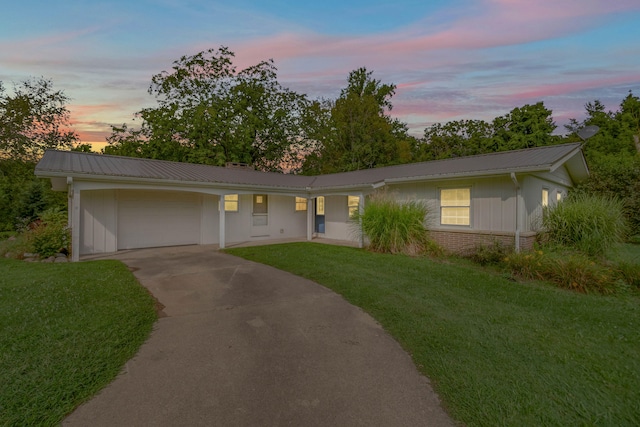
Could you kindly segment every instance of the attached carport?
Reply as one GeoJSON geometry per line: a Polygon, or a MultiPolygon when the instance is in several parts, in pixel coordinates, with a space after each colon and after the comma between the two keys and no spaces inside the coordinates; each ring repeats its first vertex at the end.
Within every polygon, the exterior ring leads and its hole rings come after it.
{"type": "Polygon", "coordinates": [[[199,194],[182,192],[138,191],[120,191],[117,198],[117,250],[128,249],[195,244],[200,244],[201,238],[202,201],[199,194]]]}

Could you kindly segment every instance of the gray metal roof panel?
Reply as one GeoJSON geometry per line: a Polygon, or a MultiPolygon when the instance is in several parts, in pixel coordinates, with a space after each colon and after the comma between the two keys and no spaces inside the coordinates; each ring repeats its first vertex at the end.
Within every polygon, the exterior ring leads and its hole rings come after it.
{"type": "Polygon", "coordinates": [[[126,157],[77,152],[48,150],[36,167],[36,174],[45,176],[49,173],[58,173],[74,175],[87,175],[121,177],[164,180],[188,182],[202,182],[242,185],[255,185],[297,188],[305,188],[310,185],[314,177],[265,172],[261,172],[253,170],[228,168],[205,165],[126,157]]]}
{"type": "Polygon", "coordinates": [[[393,166],[318,176],[313,185],[314,188],[320,188],[361,184],[373,184],[385,181],[390,181],[420,179],[435,179],[439,177],[452,176],[485,175],[493,173],[504,173],[504,171],[516,171],[548,170],[557,162],[580,148],[580,143],[573,143],[527,149],[492,153],[480,155],[393,166]]]}
{"type": "Polygon", "coordinates": [[[36,167],[36,175],[47,177],[47,173],[122,177],[176,181],[196,183],[211,183],[281,187],[303,189],[310,188],[317,189],[368,186],[387,181],[395,181],[476,175],[522,171],[549,170],[559,161],[574,153],[579,152],[580,143],[573,143],[527,149],[409,164],[316,176],[306,176],[266,172],[195,164],[67,151],[47,151],[36,167]]]}

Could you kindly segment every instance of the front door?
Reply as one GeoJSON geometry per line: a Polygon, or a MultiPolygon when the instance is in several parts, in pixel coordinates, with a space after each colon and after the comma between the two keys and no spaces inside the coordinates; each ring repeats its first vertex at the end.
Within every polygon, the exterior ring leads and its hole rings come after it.
{"type": "Polygon", "coordinates": [[[315,233],[325,233],[325,200],[324,196],[320,196],[315,199],[315,233]]]}
{"type": "Polygon", "coordinates": [[[252,224],[251,236],[255,237],[260,236],[269,236],[268,211],[268,196],[265,194],[253,194],[253,201],[252,224]]]}

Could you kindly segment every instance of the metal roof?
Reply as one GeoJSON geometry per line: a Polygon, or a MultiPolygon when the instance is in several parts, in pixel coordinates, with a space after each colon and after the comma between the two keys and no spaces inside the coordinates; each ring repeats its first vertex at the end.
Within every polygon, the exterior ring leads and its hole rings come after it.
{"type": "Polygon", "coordinates": [[[119,177],[133,179],[169,181],[189,183],[216,183],[220,184],[286,188],[304,190],[335,189],[350,187],[368,187],[381,183],[439,179],[472,176],[483,176],[507,173],[552,171],[559,165],[578,155],[579,161],[572,161],[572,167],[580,169],[573,175],[583,179],[588,173],[581,151],[581,143],[571,143],[527,149],[409,164],[316,176],[306,176],[174,162],[68,151],[48,150],[36,167],[36,175],[43,177],[63,176],[119,177]]]}

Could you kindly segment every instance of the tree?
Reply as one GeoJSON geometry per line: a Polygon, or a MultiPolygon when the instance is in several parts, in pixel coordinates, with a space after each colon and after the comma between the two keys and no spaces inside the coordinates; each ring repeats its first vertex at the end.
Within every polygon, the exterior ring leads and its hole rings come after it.
{"type": "Polygon", "coordinates": [[[423,142],[418,149],[419,152],[417,156],[420,161],[425,161],[480,154],[487,151],[487,147],[493,145],[492,135],[493,133],[491,125],[483,120],[462,120],[448,122],[444,124],[437,123],[425,129],[423,142]]]}
{"type": "Polygon", "coordinates": [[[70,149],[79,138],[69,127],[70,111],[65,107],[69,99],[62,91],[54,91],[52,81],[43,78],[35,79],[31,78],[14,85],[13,95],[6,93],[3,84],[0,80],[0,159],[11,159],[27,161],[34,161],[41,157],[46,149],[70,149]]]}
{"type": "Polygon", "coordinates": [[[319,119],[319,124],[314,134],[317,145],[315,152],[308,156],[304,167],[305,173],[329,173],[356,170],[409,162],[411,158],[414,141],[408,134],[406,124],[388,116],[387,112],[392,109],[391,98],[395,93],[396,86],[392,84],[383,84],[378,80],[372,78],[372,72],[363,67],[349,73],[347,87],[343,88],[338,99],[328,105],[325,102],[324,109],[318,106],[320,114],[325,114],[324,118],[319,119]]]}
{"type": "Polygon", "coordinates": [[[561,138],[553,135],[556,126],[552,117],[552,111],[546,108],[542,101],[532,105],[528,104],[512,110],[504,116],[497,117],[493,121],[493,144],[489,147],[490,151],[503,151],[536,147],[556,144],[561,142],[561,138]]]}
{"type": "Polygon", "coordinates": [[[588,180],[578,188],[578,191],[588,192],[621,199],[625,208],[625,213],[631,226],[631,234],[640,234],[640,150],[635,140],[640,134],[640,99],[631,93],[621,102],[619,109],[614,112],[605,110],[605,106],[598,100],[585,104],[586,117],[582,122],[572,119],[566,127],[572,134],[568,137],[575,141],[581,141],[576,133],[582,127],[596,124],[599,128],[598,133],[584,142],[583,149],[591,172],[588,180]]]}
{"type": "Polygon", "coordinates": [[[175,62],[170,72],[164,71],[152,77],[149,93],[155,97],[159,106],[144,109],[137,113],[142,122],[141,129],[131,129],[126,126],[113,128],[105,153],[183,161],[221,166],[228,162],[240,162],[250,164],[259,170],[278,171],[296,169],[301,161],[299,153],[304,150],[307,142],[303,136],[303,119],[308,103],[306,97],[281,86],[277,80],[276,68],[272,60],[263,61],[238,72],[233,64],[234,53],[224,47],[204,51],[192,56],[184,56],[175,62]]]}

